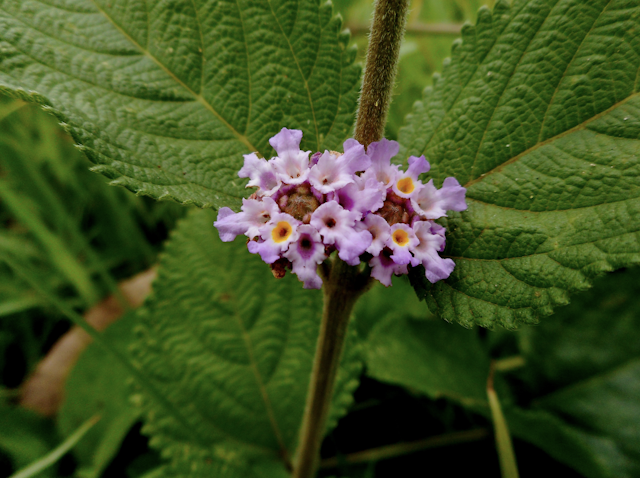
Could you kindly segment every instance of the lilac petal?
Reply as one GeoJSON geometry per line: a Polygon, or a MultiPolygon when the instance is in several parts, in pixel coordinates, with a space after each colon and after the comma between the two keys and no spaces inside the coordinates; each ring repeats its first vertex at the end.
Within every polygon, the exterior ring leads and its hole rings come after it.
{"type": "Polygon", "coordinates": [[[439,194],[442,201],[442,207],[444,210],[463,211],[467,209],[467,205],[465,201],[466,188],[462,187],[456,179],[452,177],[449,177],[444,180],[442,188],[439,190],[439,194]]]}
{"type": "Polygon", "coordinates": [[[408,159],[409,167],[406,172],[399,175],[393,185],[393,191],[399,196],[405,198],[411,198],[416,197],[424,186],[419,179],[419,175],[430,170],[430,165],[423,156],[419,157],[412,156],[408,159]]]}
{"type": "Polygon", "coordinates": [[[309,172],[309,157],[310,151],[301,151],[299,147],[302,136],[301,130],[290,130],[284,127],[281,131],[269,140],[270,144],[276,151],[278,156],[271,160],[280,180],[287,184],[300,184],[307,180],[309,172]]]}
{"type": "Polygon", "coordinates": [[[327,194],[354,182],[357,177],[355,173],[363,170],[369,167],[371,163],[361,144],[354,140],[347,140],[344,144],[346,152],[342,155],[326,151],[318,160],[316,165],[312,166],[309,176],[309,180],[313,187],[322,193],[327,194]]]}
{"type": "Polygon", "coordinates": [[[292,262],[292,272],[296,274],[300,280],[304,282],[304,288],[310,288],[319,289],[322,284],[322,280],[317,273],[317,265],[321,263],[326,259],[325,246],[322,244],[320,235],[312,226],[306,225],[302,225],[298,227],[299,239],[290,245],[284,256],[292,262]]]}
{"type": "Polygon", "coordinates": [[[273,215],[278,213],[279,210],[274,200],[266,196],[263,200],[249,199],[243,199],[242,212],[236,213],[225,207],[219,210],[218,217],[214,224],[218,230],[222,241],[227,242],[234,240],[237,235],[243,234],[252,239],[259,235],[259,228],[269,221],[273,215]]]}
{"type": "Polygon", "coordinates": [[[384,139],[370,144],[367,149],[367,154],[371,160],[374,167],[384,167],[389,165],[391,158],[398,154],[399,150],[399,143],[395,141],[384,139]]]}
{"type": "Polygon", "coordinates": [[[383,138],[381,141],[372,143],[367,147],[367,155],[371,161],[371,167],[365,171],[361,177],[366,180],[372,178],[374,178],[383,184],[383,188],[386,189],[392,185],[399,174],[399,167],[390,163],[391,158],[397,154],[399,150],[399,145],[397,142],[388,140],[383,138]]]}
{"type": "Polygon", "coordinates": [[[338,155],[326,151],[318,160],[317,164],[311,168],[308,179],[310,183],[315,189],[324,194],[329,193],[341,188],[354,181],[354,174],[348,170],[348,164],[343,161],[343,155],[338,155]]]}
{"type": "Polygon", "coordinates": [[[270,145],[275,149],[279,157],[286,157],[292,155],[297,155],[300,151],[300,147],[299,147],[303,134],[301,130],[291,130],[283,127],[280,132],[271,138],[269,140],[270,145]]]}
{"type": "Polygon", "coordinates": [[[368,214],[363,221],[357,223],[356,226],[358,230],[368,230],[372,236],[372,241],[370,245],[365,251],[375,256],[379,255],[382,250],[385,246],[386,242],[390,239],[391,235],[390,231],[391,229],[389,225],[385,219],[375,214],[368,214]]]}
{"type": "Polygon", "coordinates": [[[270,196],[280,187],[281,182],[277,175],[272,163],[267,161],[263,158],[260,158],[254,153],[244,155],[244,165],[237,174],[242,178],[251,178],[246,187],[259,187],[258,194],[270,196]]]}
{"type": "Polygon", "coordinates": [[[425,268],[425,276],[432,284],[448,278],[455,267],[455,264],[453,260],[449,258],[444,259],[439,256],[434,256],[432,260],[426,260],[422,262],[425,268]]]}
{"type": "Polygon", "coordinates": [[[364,171],[371,166],[371,160],[365,152],[364,146],[354,139],[347,139],[343,145],[344,150],[343,161],[347,163],[349,171],[353,174],[360,171],[364,171]]]}
{"type": "Polygon", "coordinates": [[[313,154],[310,159],[310,166],[312,166],[316,164],[323,153],[321,152],[317,152],[313,154]]]}
{"type": "Polygon", "coordinates": [[[246,231],[246,226],[240,217],[242,213],[236,213],[228,207],[223,207],[219,209],[217,219],[213,224],[218,230],[220,238],[223,242],[230,242],[234,240],[237,235],[243,235],[246,231]]]}
{"type": "MultiPolygon", "coordinates": [[[[425,221],[421,221],[414,224],[414,229],[416,236],[421,243],[413,249],[414,258],[412,265],[417,265],[421,263],[425,269],[425,275],[430,282],[434,283],[440,280],[448,278],[455,266],[454,260],[441,258],[438,253],[444,247],[445,238],[438,233],[434,233],[432,229],[432,223],[425,221]]],[[[439,232],[439,228],[435,229],[439,232]]]]}
{"type": "Polygon", "coordinates": [[[369,262],[369,264],[372,268],[370,275],[387,287],[391,286],[392,284],[391,278],[394,273],[399,275],[408,273],[407,265],[398,265],[391,259],[389,255],[392,252],[388,250],[383,250],[381,254],[372,258],[369,262]]]}
{"type": "Polygon", "coordinates": [[[264,197],[261,201],[249,199],[243,199],[243,203],[242,210],[244,215],[242,219],[244,220],[247,227],[245,234],[248,237],[252,239],[259,235],[259,228],[269,221],[270,221],[272,217],[280,211],[275,201],[270,197],[264,197]]]}
{"type": "Polygon", "coordinates": [[[277,247],[264,241],[249,241],[247,245],[249,252],[255,254],[259,254],[264,262],[268,264],[272,264],[273,263],[280,258],[281,250],[277,247]]]}
{"type": "Polygon", "coordinates": [[[439,192],[433,184],[433,180],[430,180],[426,185],[425,183],[418,193],[411,198],[411,205],[417,213],[427,219],[437,219],[446,215],[446,210],[442,207],[443,205],[439,192]]]}
{"type": "Polygon", "coordinates": [[[346,210],[333,199],[321,205],[313,212],[310,223],[322,236],[325,244],[333,244],[338,240],[346,239],[354,229],[355,222],[359,219],[360,215],[356,212],[346,210]]]}
{"type": "Polygon", "coordinates": [[[423,155],[419,157],[411,156],[408,158],[408,162],[409,166],[406,172],[406,174],[417,180],[420,174],[428,172],[430,169],[430,165],[423,155]]]}
{"type": "Polygon", "coordinates": [[[342,237],[336,240],[336,246],[338,250],[338,257],[350,265],[354,266],[360,263],[359,256],[362,255],[371,244],[372,240],[372,234],[367,230],[357,231],[353,229],[346,237],[342,237]]]}
{"type": "Polygon", "coordinates": [[[355,182],[347,185],[341,189],[337,191],[334,197],[345,209],[363,214],[376,211],[383,206],[386,194],[386,190],[379,187],[380,183],[376,180],[372,178],[366,181],[356,176],[355,182]]]}

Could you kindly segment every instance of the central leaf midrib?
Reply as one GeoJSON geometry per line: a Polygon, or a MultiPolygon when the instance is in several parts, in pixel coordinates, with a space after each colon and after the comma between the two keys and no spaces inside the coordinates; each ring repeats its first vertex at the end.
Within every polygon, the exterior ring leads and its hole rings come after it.
{"type": "Polygon", "coordinates": [[[174,80],[178,84],[191,95],[211,113],[238,138],[238,140],[246,146],[251,153],[260,151],[251,143],[247,137],[239,132],[218,113],[215,109],[202,95],[195,92],[185,83],[181,80],[176,75],[145,48],[136,41],[110,16],[97,4],[96,0],[90,0],[97,10],[130,42],[174,80]]]}

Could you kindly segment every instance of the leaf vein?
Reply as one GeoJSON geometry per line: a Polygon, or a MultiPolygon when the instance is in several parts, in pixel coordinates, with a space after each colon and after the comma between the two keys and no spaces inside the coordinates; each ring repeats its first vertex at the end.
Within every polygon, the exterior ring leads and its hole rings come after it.
{"type": "Polygon", "coordinates": [[[90,0],[104,16],[125,38],[142,51],[142,53],[150,59],[177,83],[190,94],[200,103],[237,137],[239,141],[245,145],[249,151],[254,152],[259,151],[256,147],[252,145],[248,138],[235,129],[202,95],[196,93],[186,84],[180,79],[151,53],[148,49],[144,48],[138,43],[119,25],[96,3],[96,0],[90,0]]]}

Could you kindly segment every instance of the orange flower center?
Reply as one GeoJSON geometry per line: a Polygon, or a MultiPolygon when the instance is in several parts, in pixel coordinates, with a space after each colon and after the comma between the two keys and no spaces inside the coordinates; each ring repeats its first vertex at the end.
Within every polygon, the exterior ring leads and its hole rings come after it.
{"type": "Polygon", "coordinates": [[[414,191],[415,187],[415,186],[411,177],[405,177],[407,178],[400,179],[397,183],[397,189],[401,192],[405,194],[410,194],[414,191]]]}
{"type": "Polygon", "coordinates": [[[289,238],[293,231],[292,226],[288,222],[284,221],[280,221],[272,231],[272,238],[275,243],[280,243],[285,242],[289,238]]]}
{"type": "Polygon", "coordinates": [[[398,229],[393,233],[392,238],[394,242],[398,245],[403,247],[407,245],[409,241],[409,236],[407,232],[401,229],[398,229]]]}

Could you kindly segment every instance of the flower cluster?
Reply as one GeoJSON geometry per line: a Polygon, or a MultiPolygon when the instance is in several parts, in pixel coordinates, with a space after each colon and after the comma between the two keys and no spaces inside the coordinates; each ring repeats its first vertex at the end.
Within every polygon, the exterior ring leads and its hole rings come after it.
{"type": "Polygon", "coordinates": [[[439,256],[445,245],[445,229],[432,221],[446,215],[447,210],[461,211],[466,209],[465,190],[454,178],[446,178],[441,189],[435,187],[432,180],[423,185],[418,176],[431,168],[424,157],[409,157],[406,173],[389,160],[399,152],[399,143],[386,139],[370,144],[366,153],[364,147],[353,138],[344,142],[344,153],[329,151],[314,153],[300,150],[302,131],[283,129],[269,141],[278,155],[268,160],[259,157],[254,153],[245,155],[244,165],[237,175],[249,179],[248,187],[258,187],[257,191],[248,199],[243,200],[241,212],[237,213],[226,207],[220,209],[214,225],[225,242],[234,240],[237,235],[247,235],[249,251],[260,255],[264,262],[271,264],[275,275],[284,273],[285,268],[290,268],[304,284],[304,288],[320,288],[323,283],[316,269],[332,252],[337,251],[338,257],[352,266],[364,259],[372,267],[371,276],[390,287],[392,274],[408,274],[408,266],[424,265],[428,281],[434,282],[447,278],[455,267],[453,261],[439,256]]]}

